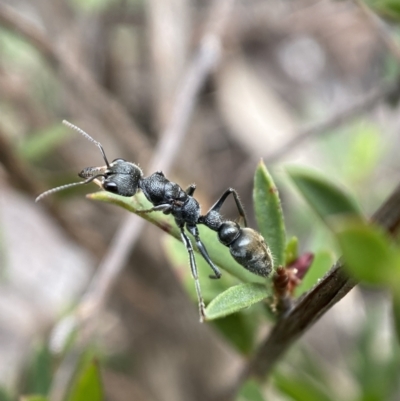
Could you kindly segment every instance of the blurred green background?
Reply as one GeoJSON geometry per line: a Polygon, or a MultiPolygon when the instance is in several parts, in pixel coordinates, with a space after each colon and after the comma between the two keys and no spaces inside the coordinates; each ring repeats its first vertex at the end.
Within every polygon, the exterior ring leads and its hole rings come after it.
{"type": "MultiPolygon", "coordinates": [[[[76,305],[110,244],[116,230],[129,213],[112,205],[86,200],[85,195],[97,187],[80,187],[54,195],[48,202],[34,204],[35,197],[48,188],[79,180],[77,173],[85,167],[103,164],[98,148],[61,124],[63,118],[73,122],[102,143],[109,159],[122,157],[140,164],[146,176],[151,174],[149,161],[167,126],[186,71],[219,2],[187,0],[0,0],[0,388],[0,400],[13,400],[24,394],[47,395],[60,362],[60,341],[52,329],[76,305]]],[[[253,178],[258,161],[263,158],[280,191],[288,238],[299,237],[299,252],[314,252],[321,262],[320,278],[341,253],[329,230],[294,189],[284,169],[288,165],[311,166],[349,190],[356,198],[366,216],[371,216],[397,184],[400,169],[398,92],[400,51],[396,52],[399,34],[399,9],[397,1],[369,1],[374,18],[358,2],[301,0],[235,1],[222,34],[221,58],[200,92],[184,139],[167,176],[184,188],[196,182],[196,196],[205,212],[228,187],[237,188],[249,216],[250,226],[256,227],[252,200],[253,178]]],[[[81,366],[82,390],[71,389],[70,400],[86,399],[135,400],[215,400],[230,384],[271,325],[260,305],[214,323],[199,325],[196,306],[183,287],[192,287],[188,263],[173,240],[147,223],[97,321],[96,335],[81,366]],[[101,364],[101,386],[96,366],[93,358],[101,364]]],[[[248,382],[239,400],[372,401],[400,399],[399,352],[392,328],[388,293],[358,286],[326,315],[288,352],[265,387],[248,382]]],[[[199,260],[203,292],[207,300],[235,281],[224,273],[225,284],[210,282],[207,267],[199,260]]],[[[227,217],[236,218],[235,204],[229,201],[223,210],[227,217]]]]}

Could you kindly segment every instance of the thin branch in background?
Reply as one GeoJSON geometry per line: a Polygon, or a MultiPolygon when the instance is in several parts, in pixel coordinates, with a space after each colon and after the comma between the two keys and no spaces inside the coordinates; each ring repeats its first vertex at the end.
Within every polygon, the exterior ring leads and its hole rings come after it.
{"type": "MultiPolygon", "coordinates": [[[[184,137],[200,91],[209,75],[219,62],[221,51],[221,37],[234,2],[233,0],[221,0],[214,3],[210,11],[210,20],[205,33],[201,39],[199,46],[184,76],[173,107],[169,123],[162,134],[150,163],[150,171],[162,168],[165,172],[170,168],[178,152],[184,137]]],[[[76,311],[81,337],[79,343],[82,350],[87,340],[91,338],[96,325],[96,318],[107,300],[112,288],[125,265],[143,226],[143,221],[135,216],[130,214],[119,228],[112,241],[109,250],[97,270],[96,274],[93,278],[76,311]]],[[[70,378],[64,373],[71,371],[71,363],[77,364],[76,357],[72,362],[68,359],[63,362],[55,376],[50,395],[52,401],[61,401],[66,393],[70,378]]]]}
{"type": "Polygon", "coordinates": [[[150,145],[146,136],[135,123],[122,104],[109,93],[104,90],[92,77],[89,71],[82,65],[78,64],[73,55],[60,51],[56,48],[52,44],[38,28],[28,20],[22,17],[10,7],[0,4],[0,25],[18,34],[34,46],[54,70],[60,73],[60,77],[66,88],[73,91],[74,96],[85,109],[85,114],[94,118],[105,125],[139,160],[147,160],[150,149],[150,145]]]}
{"type": "MultiPolygon", "coordinates": [[[[296,340],[304,333],[324,314],[346,295],[357,283],[343,272],[343,263],[339,260],[321,280],[297,302],[291,311],[281,319],[277,323],[267,337],[262,343],[255,355],[233,385],[221,399],[228,400],[232,399],[242,384],[250,377],[264,379],[268,377],[275,365],[296,340]]],[[[373,216],[372,220],[391,234],[395,234],[400,227],[400,184],[373,216]]]]}
{"type": "Polygon", "coordinates": [[[335,129],[347,123],[352,119],[367,112],[378,105],[384,99],[399,92],[399,82],[394,83],[385,83],[373,89],[361,97],[355,100],[353,104],[338,112],[328,117],[326,120],[304,128],[298,131],[297,135],[296,135],[274,152],[268,155],[264,159],[266,163],[275,163],[301,144],[306,140],[312,137],[329,134],[335,129]]]}
{"type": "Polygon", "coordinates": [[[26,79],[4,70],[0,64],[0,92],[3,99],[7,99],[7,103],[17,110],[22,112],[26,117],[27,123],[33,130],[42,128],[50,124],[52,120],[49,111],[41,104],[35,101],[28,88],[28,84],[26,79]]]}
{"type": "Polygon", "coordinates": [[[149,0],[144,3],[146,8],[148,31],[149,52],[151,56],[151,63],[152,89],[154,125],[157,131],[165,126],[165,122],[169,121],[169,117],[171,109],[171,99],[174,96],[177,85],[180,81],[185,68],[188,58],[192,21],[193,16],[191,12],[190,4],[190,0],[149,0]],[[164,28],[168,25],[168,29],[164,28]]]}
{"type": "MultiPolygon", "coordinates": [[[[353,104],[338,112],[330,116],[325,120],[299,130],[297,134],[273,152],[263,157],[265,163],[269,165],[274,164],[293,151],[306,141],[312,138],[330,134],[335,129],[339,128],[353,119],[369,111],[378,105],[384,100],[399,93],[400,85],[400,81],[392,83],[385,83],[371,90],[367,93],[354,101],[353,104]]],[[[238,183],[248,179],[249,176],[253,174],[255,164],[258,162],[259,158],[250,157],[237,179],[238,183]]]]}
{"type": "Polygon", "coordinates": [[[389,31],[387,26],[384,21],[379,18],[379,16],[372,12],[368,6],[361,0],[353,0],[365,16],[371,27],[376,31],[380,38],[383,43],[396,59],[399,64],[400,62],[400,48],[389,31]]]}

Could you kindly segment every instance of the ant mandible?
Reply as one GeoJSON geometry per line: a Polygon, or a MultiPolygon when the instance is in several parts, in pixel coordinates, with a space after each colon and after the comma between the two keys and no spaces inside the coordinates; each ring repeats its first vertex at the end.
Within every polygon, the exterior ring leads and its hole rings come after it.
{"type": "Polygon", "coordinates": [[[99,167],[86,167],[79,174],[83,181],[68,184],[48,190],[37,197],[36,202],[51,194],[74,186],[87,184],[93,181],[106,191],[126,197],[131,197],[141,190],[153,207],[139,212],[144,213],[160,211],[167,215],[171,214],[180,230],[180,234],[189,256],[191,272],[194,279],[199,307],[201,323],[205,318],[205,305],[201,293],[193,247],[185,228],[194,238],[199,251],[214,272],[209,278],[217,279],[221,277],[221,273],[210,257],[200,238],[197,225],[202,224],[217,232],[219,241],[229,248],[231,254],[236,261],[246,269],[255,274],[264,277],[268,277],[273,268],[273,258],[270,250],[261,234],[247,226],[247,221],[243,206],[236,191],[232,188],[228,188],[206,214],[202,216],[199,202],[193,197],[196,187],[193,183],[185,191],[177,184],[168,180],[160,170],[145,178],[141,169],[135,164],[120,158],[116,159],[109,163],[102,145],[81,129],[74,125],[64,120],[65,125],[75,130],[99,147],[106,165],[99,167]],[[243,227],[236,222],[224,219],[220,213],[221,207],[230,194],[233,195],[239,215],[243,222],[243,227]]]}

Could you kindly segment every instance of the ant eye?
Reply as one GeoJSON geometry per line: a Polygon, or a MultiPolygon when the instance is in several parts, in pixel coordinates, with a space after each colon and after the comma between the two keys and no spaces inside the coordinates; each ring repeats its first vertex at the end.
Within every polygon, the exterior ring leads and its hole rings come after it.
{"type": "Polygon", "coordinates": [[[109,182],[105,181],[103,185],[104,190],[105,190],[112,193],[118,194],[118,187],[116,183],[114,182],[109,182]]]}
{"type": "Polygon", "coordinates": [[[115,163],[119,163],[126,162],[126,160],[121,158],[116,158],[118,159],[114,159],[112,162],[112,164],[115,163]]]}

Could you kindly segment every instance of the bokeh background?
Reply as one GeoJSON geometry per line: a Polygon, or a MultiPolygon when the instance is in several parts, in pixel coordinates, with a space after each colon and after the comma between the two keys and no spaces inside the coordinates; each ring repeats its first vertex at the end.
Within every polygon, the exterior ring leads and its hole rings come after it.
{"type": "MultiPolygon", "coordinates": [[[[159,162],[169,178],[184,187],[196,182],[196,196],[205,211],[229,186],[239,190],[251,224],[255,228],[252,203],[253,176],[258,161],[263,158],[279,187],[288,233],[299,237],[301,251],[317,252],[333,263],[338,255],[330,233],[293,190],[285,172],[285,165],[300,164],[312,166],[352,190],[368,217],[396,186],[400,169],[398,88],[400,53],[396,40],[399,32],[396,9],[389,1],[373,2],[373,15],[362,2],[298,0],[205,1],[183,0],[0,0],[0,383],[5,401],[21,394],[48,391],[46,373],[31,376],[30,371],[40,372],[40,363],[58,350],[54,327],[79,303],[100,263],[115,244],[114,235],[128,218],[128,211],[85,199],[85,194],[96,190],[95,184],[61,192],[35,205],[34,198],[45,189],[79,180],[76,174],[84,167],[103,164],[97,147],[60,123],[64,118],[79,126],[103,144],[109,159],[120,157],[139,163],[148,176],[159,162]],[[190,97],[185,91],[189,70],[211,57],[201,88],[190,97]],[[189,119],[177,136],[170,133],[179,126],[179,120],[189,119]],[[160,159],[170,157],[169,165],[160,159]]],[[[189,269],[185,262],[176,271],[165,251],[165,234],[149,224],[137,228],[137,239],[97,314],[94,341],[101,364],[105,395],[111,400],[217,400],[246,360],[214,324],[198,324],[197,309],[181,285],[182,269],[189,269]]],[[[275,400],[302,399],[347,400],[399,400],[399,352],[393,341],[386,294],[357,287],[318,323],[282,361],[275,378],[263,391],[275,400]],[[304,393],[291,394],[290,388],[297,383],[304,393]]],[[[223,213],[236,219],[234,202],[228,202],[223,213]]],[[[267,333],[268,323],[260,324],[254,344],[267,333]]]]}

